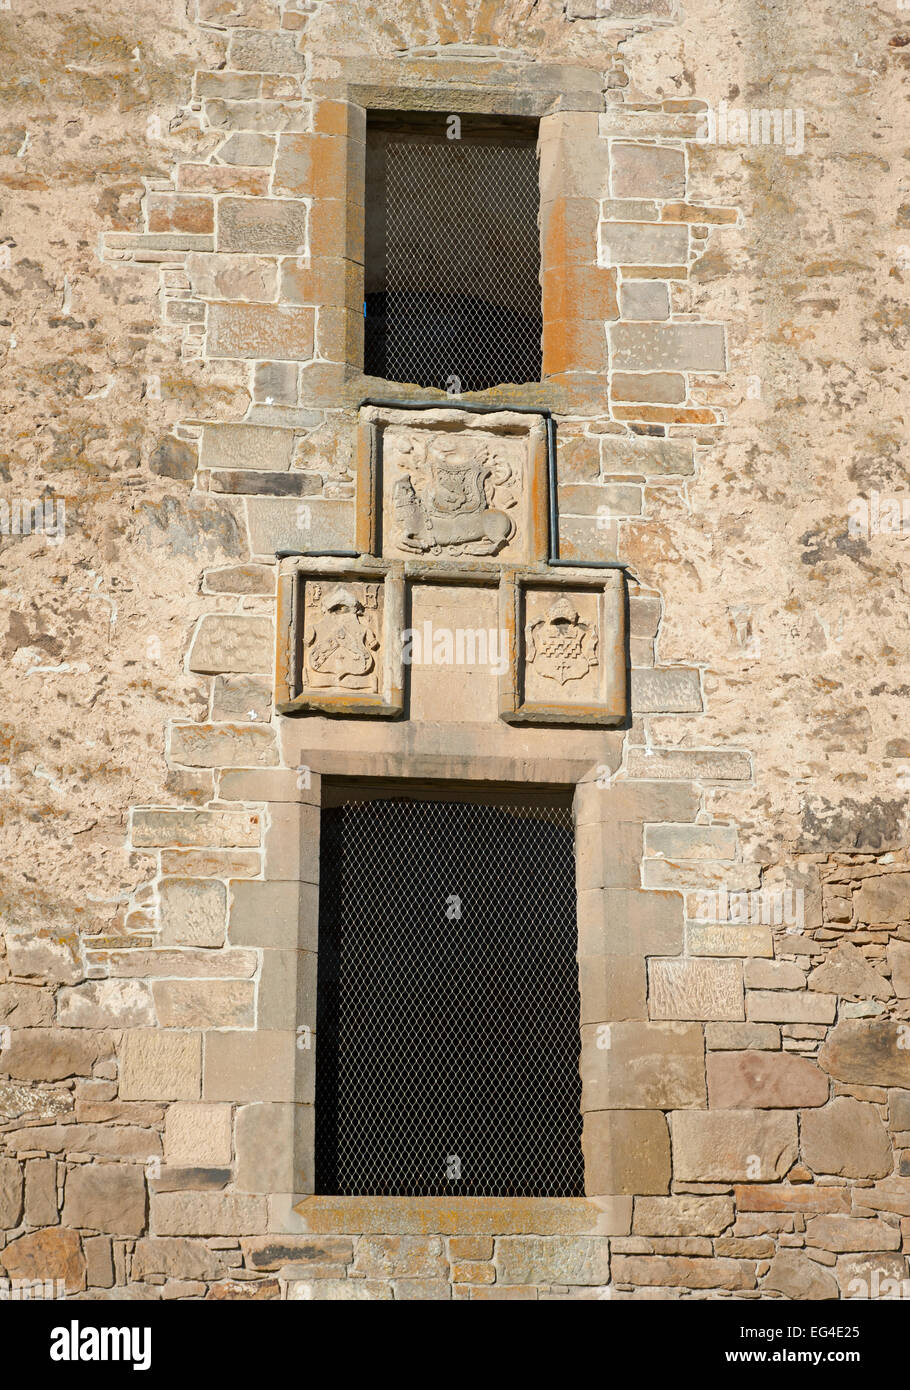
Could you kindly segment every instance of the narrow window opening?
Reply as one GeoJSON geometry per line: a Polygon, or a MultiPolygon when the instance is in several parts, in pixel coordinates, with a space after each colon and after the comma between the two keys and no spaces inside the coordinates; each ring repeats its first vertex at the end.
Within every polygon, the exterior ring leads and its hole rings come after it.
{"type": "Polygon", "coordinates": [[[450,394],[482,390],[504,383],[538,382],[542,371],[537,121],[525,118],[370,111],[366,124],[365,373],[386,380],[434,388],[450,394]]]}
{"type": "Polygon", "coordinates": [[[324,808],[322,821],[316,1062],[316,1189],[324,1195],[583,1196],[579,1060],[580,1041],[572,809],[562,801],[498,791],[483,801],[458,799],[436,791],[427,800],[390,793],[366,800],[361,791],[324,808]]]}

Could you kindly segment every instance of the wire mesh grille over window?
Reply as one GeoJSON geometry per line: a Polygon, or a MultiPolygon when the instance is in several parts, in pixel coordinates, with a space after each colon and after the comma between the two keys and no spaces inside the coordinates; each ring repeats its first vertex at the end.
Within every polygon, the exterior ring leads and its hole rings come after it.
{"type": "Polygon", "coordinates": [[[536,150],[528,145],[471,144],[468,140],[434,141],[390,140],[384,147],[382,182],[374,199],[368,196],[367,287],[365,306],[365,370],[369,375],[455,393],[480,390],[502,383],[520,383],[540,380],[542,328],[538,218],[539,190],[536,150]],[[378,225],[371,239],[368,226],[373,217],[385,227],[382,239],[378,225]],[[369,266],[371,246],[381,267],[369,266]]]}
{"type": "Polygon", "coordinates": [[[316,1044],[316,1190],[327,1195],[571,1196],[584,1194],[581,1134],[573,833],[569,808],[522,809],[461,803],[384,800],[344,805],[323,811],[316,1044]]]}

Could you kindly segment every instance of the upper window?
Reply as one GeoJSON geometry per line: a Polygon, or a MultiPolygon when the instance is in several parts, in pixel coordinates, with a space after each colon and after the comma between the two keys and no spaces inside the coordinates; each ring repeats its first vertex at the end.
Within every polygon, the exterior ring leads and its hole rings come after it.
{"type": "Polygon", "coordinates": [[[451,394],[482,390],[504,383],[536,382],[540,379],[542,326],[538,216],[537,121],[521,118],[370,111],[367,121],[365,251],[365,373],[392,381],[428,387],[451,394]]]}

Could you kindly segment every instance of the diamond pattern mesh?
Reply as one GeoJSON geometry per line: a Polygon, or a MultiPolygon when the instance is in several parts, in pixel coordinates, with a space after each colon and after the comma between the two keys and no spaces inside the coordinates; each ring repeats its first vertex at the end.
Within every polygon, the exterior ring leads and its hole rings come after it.
{"type": "Polygon", "coordinates": [[[345,803],[323,811],[316,1050],[316,1190],[327,1195],[571,1196],[584,1194],[581,1135],[574,856],[571,811],[566,807],[514,807],[393,799],[345,803]]]}
{"type": "Polygon", "coordinates": [[[388,143],[385,170],[385,289],[366,295],[365,369],[369,376],[456,392],[483,390],[497,384],[540,380],[542,327],[538,217],[539,194],[537,156],[532,146],[401,140],[388,143]]]}

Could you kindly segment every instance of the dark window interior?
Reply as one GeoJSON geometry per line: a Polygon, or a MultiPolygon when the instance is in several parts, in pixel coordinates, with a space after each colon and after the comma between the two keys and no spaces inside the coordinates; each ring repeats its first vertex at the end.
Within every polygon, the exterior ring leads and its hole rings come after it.
{"type": "Polygon", "coordinates": [[[322,822],[316,1063],[316,1189],[325,1195],[575,1196],[584,1194],[579,1078],[579,1007],[572,809],[564,802],[491,793],[487,801],[390,797],[344,800],[324,808],[322,822]]]}
{"type": "Polygon", "coordinates": [[[457,129],[447,115],[434,113],[369,112],[367,121],[365,251],[365,373],[391,381],[416,384],[452,394],[540,380],[542,328],[538,215],[537,120],[461,115],[459,139],[447,135],[457,129]]]}

